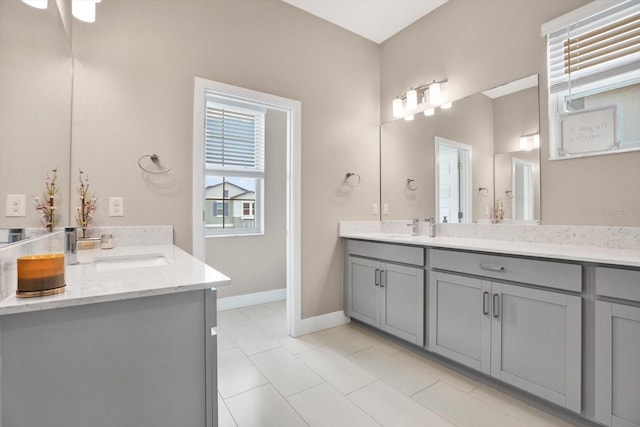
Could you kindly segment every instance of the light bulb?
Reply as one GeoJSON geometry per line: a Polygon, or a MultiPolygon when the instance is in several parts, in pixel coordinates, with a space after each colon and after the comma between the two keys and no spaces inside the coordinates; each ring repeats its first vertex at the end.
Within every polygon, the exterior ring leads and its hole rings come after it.
{"type": "Polygon", "coordinates": [[[400,98],[395,98],[392,105],[393,117],[398,118],[402,117],[403,115],[403,110],[402,99],[400,98]]]}
{"type": "Polygon", "coordinates": [[[531,151],[533,148],[533,144],[529,136],[522,136],[520,139],[520,150],[525,151],[531,151]]]}
{"type": "Polygon", "coordinates": [[[426,116],[433,116],[435,114],[435,110],[434,108],[430,108],[426,110],[425,109],[424,114],[426,116]]]}
{"type": "Polygon", "coordinates": [[[443,103],[441,106],[442,109],[448,109],[452,108],[452,102],[445,102],[447,103],[443,103]]]}
{"type": "Polygon", "coordinates": [[[96,8],[97,0],[72,0],[72,15],[77,19],[81,21],[91,23],[95,22],[96,8]]]}
{"type": "Polygon", "coordinates": [[[440,83],[434,83],[429,86],[429,96],[430,104],[433,105],[437,105],[440,103],[441,99],[441,87],[440,83]]]}
{"type": "Polygon", "coordinates": [[[410,121],[414,120],[414,115],[412,114],[405,116],[404,119],[406,121],[410,121]]]}
{"type": "Polygon", "coordinates": [[[533,148],[536,149],[540,147],[540,139],[539,134],[535,134],[534,136],[533,134],[533,148]]]}
{"type": "Polygon", "coordinates": [[[39,9],[47,9],[48,4],[48,0],[22,0],[22,2],[32,7],[39,9]]]}
{"type": "Polygon", "coordinates": [[[415,110],[417,107],[417,91],[413,89],[412,89],[406,93],[407,103],[407,109],[410,110],[415,110]]]}

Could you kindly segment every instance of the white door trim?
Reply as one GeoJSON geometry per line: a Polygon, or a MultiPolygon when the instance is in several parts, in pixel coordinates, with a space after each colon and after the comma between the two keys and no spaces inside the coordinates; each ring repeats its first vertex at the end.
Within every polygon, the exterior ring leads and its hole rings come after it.
{"type": "Polygon", "coordinates": [[[205,262],[205,247],[206,243],[203,214],[204,210],[204,126],[196,118],[204,116],[205,101],[204,94],[207,88],[221,98],[254,103],[269,108],[285,112],[287,116],[286,203],[286,261],[287,322],[289,334],[295,337],[303,333],[301,298],[301,148],[301,102],[299,101],[196,77],[194,87],[193,154],[193,195],[192,206],[193,256],[205,262]]]}

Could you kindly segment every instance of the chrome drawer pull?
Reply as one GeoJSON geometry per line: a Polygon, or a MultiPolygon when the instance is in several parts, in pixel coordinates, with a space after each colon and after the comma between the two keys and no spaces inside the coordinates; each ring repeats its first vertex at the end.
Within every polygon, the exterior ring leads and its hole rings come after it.
{"type": "Polygon", "coordinates": [[[494,318],[498,318],[499,314],[499,294],[495,293],[497,294],[493,294],[493,316],[494,318]]]}
{"type": "Polygon", "coordinates": [[[483,294],[483,315],[485,315],[489,314],[488,309],[488,302],[489,292],[485,291],[483,294]]]}
{"type": "Polygon", "coordinates": [[[481,269],[490,271],[503,272],[505,271],[505,268],[501,266],[488,265],[480,263],[479,265],[481,269]]]}
{"type": "Polygon", "coordinates": [[[375,276],[374,283],[375,281],[375,286],[379,286],[380,284],[380,269],[375,269],[375,276]]]}
{"type": "Polygon", "coordinates": [[[382,288],[385,286],[386,278],[385,270],[381,270],[380,273],[380,287],[382,288]]]}

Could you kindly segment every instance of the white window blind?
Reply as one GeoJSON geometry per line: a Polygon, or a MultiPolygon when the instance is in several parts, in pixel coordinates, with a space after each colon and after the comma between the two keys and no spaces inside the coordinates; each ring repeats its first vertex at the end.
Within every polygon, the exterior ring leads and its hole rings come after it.
{"type": "Polygon", "coordinates": [[[549,86],[551,94],[568,90],[570,86],[578,86],[594,82],[635,70],[640,69],[640,0],[626,0],[571,23],[548,34],[548,48],[549,86]]]}
{"type": "Polygon", "coordinates": [[[263,112],[255,112],[245,109],[229,106],[207,101],[205,116],[205,157],[206,169],[210,171],[216,171],[227,174],[239,173],[243,175],[264,176],[264,137],[265,125],[263,112]]]}

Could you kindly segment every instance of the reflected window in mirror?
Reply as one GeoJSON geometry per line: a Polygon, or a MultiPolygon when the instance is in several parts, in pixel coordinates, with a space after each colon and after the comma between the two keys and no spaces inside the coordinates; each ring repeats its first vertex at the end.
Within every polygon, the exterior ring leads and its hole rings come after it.
{"type": "Polygon", "coordinates": [[[640,3],[631,1],[613,5],[604,3],[599,11],[576,10],[570,23],[558,24],[563,17],[542,26],[548,37],[548,63],[550,136],[550,153],[552,159],[563,159],[640,150],[640,126],[636,118],[640,113],[640,52],[638,48],[637,33],[640,26],[640,3]]]}

